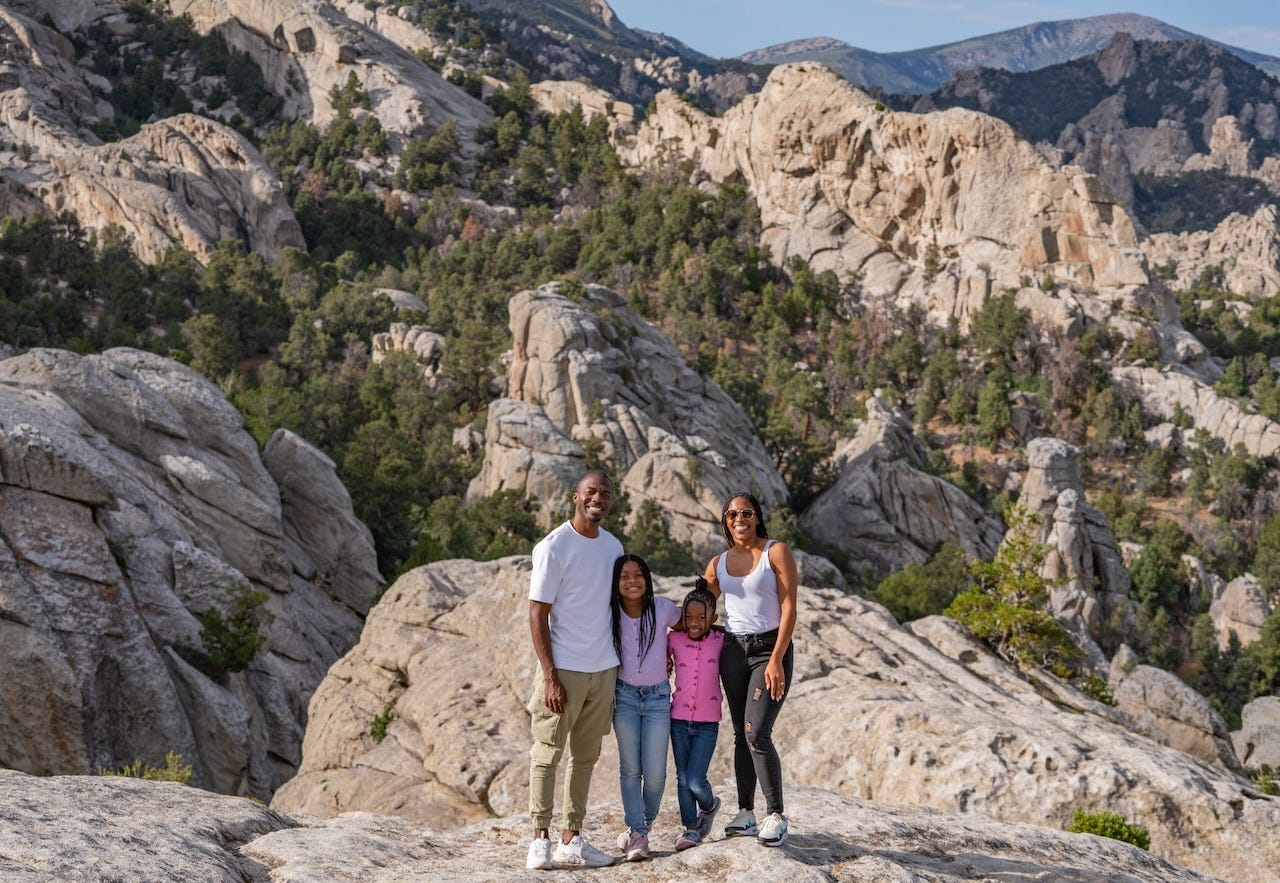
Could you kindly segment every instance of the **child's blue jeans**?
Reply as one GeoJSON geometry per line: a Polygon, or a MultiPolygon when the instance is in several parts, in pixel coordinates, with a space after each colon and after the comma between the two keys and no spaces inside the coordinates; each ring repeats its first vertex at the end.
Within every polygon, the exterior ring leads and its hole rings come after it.
{"type": "Polygon", "coordinates": [[[709,810],[715,800],[707,774],[716,745],[719,725],[716,721],[706,722],[672,719],[670,723],[670,733],[677,778],[677,793],[682,825],[687,829],[698,826],[698,809],[709,810]]]}
{"type": "Polygon", "coordinates": [[[618,680],[616,685],[613,725],[618,745],[620,786],[625,822],[631,830],[645,834],[657,816],[665,787],[671,694],[667,680],[652,686],[637,686],[618,680]]]}

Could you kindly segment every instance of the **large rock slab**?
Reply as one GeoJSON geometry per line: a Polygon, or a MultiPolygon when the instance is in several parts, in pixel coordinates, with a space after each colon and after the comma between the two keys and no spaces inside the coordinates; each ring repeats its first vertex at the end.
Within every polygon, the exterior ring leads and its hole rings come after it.
{"type": "Polygon", "coordinates": [[[36,350],[0,361],[0,632],[0,666],[8,673],[0,690],[0,765],[38,774],[84,773],[135,761],[162,764],[168,751],[177,751],[195,768],[195,782],[215,790],[267,797],[293,773],[300,758],[306,701],[332,662],[352,645],[380,583],[371,535],[355,518],[331,461],[295,435],[277,435],[264,462],[238,413],[209,381],[173,360],[127,348],[86,357],[59,350],[36,350]],[[266,593],[266,645],[243,673],[217,673],[202,662],[201,615],[211,609],[225,613],[237,585],[266,593]]]}
{"type": "Polygon", "coordinates": [[[573,295],[558,282],[514,295],[509,305],[513,347],[508,373],[509,401],[500,400],[489,407],[484,466],[468,491],[473,498],[506,489],[527,491],[544,504],[540,516],[547,525],[564,515],[569,493],[584,469],[587,446],[596,446],[613,471],[613,481],[630,495],[633,513],[646,500],[653,500],[667,518],[670,535],[702,557],[724,549],[718,521],[724,498],[742,490],[752,490],[768,510],[787,498],[784,483],[742,408],[716,385],[689,366],[676,346],[653,326],[636,315],[614,291],[592,285],[573,295]]]}
{"type": "MultiPolygon", "coordinates": [[[[358,812],[334,818],[288,818],[244,799],[219,796],[177,784],[83,777],[40,779],[0,770],[0,881],[79,883],[116,880],[168,883],[417,883],[421,881],[530,881],[546,879],[546,872],[523,870],[529,831],[524,817],[488,819],[460,830],[418,825],[400,818],[358,812]]],[[[873,883],[985,881],[1015,875],[1028,879],[1120,879],[1150,883],[1191,883],[1216,879],[1173,865],[1119,841],[912,807],[897,807],[840,797],[817,789],[795,788],[788,797],[794,823],[788,843],[778,849],[760,849],[746,839],[724,840],[717,834],[699,849],[674,853],[674,829],[654,838],[654,860],[595,870],[591,879],[612,881],[733,880],[857,881],[873,883]]],[[[592,805],[589,826],[595,831],[621,824],[617,797],[592,805]]],[[[669,796],[661,813],[668,822],[676,821],[674,798],[669,796]]]]}
{"type": "Polygon", "coordinates": [[[867,415],[854,437],[839,445],[832,458],[840,470],[834,484],[817,496],[801,518],[801,525],[808,539],[846,554],[854,563],[871,565],[879,578],[902,569],[908,563],[923,563],[941,541],[959,545],[971,558],[991,559],[998,547],[1004,528],[959,488],[923,470],[928,457],[905,415],[874,397],[867,400],[867,415]]]}
{"type": "Polygon", "coordinates": [[[1242,730],[1232,734],[1233,744],[1242,763],[1248,768],[1259,768],[1266,764],[1274,771],[1280,771],[1280,696],[1262,696],[1245,705],[1242,711],[1242,730]]]}
{"type": "Polygon", "coordinates": [[[1110,374],[1117,385],[1141,402],[1144,411],[1165,420],[1173,419],[1177,408],[1191,418],[1197,428],[1203,428],[1224,444],[1229,451],[1241,444],[1250,455],[1267,458],[1274,457],[1280,452],[1280,425],[1260,414],[1248,412],[1234,399],[1220,394],[1202,379],[1179,367],[1164,369],[1134,365],[1112,367],[1110,374]]]}
{"type": "MultiPolygon", "coordinates": [[[[985,650],[952,621],[931,616],[902,629],[883,608],[833,589],[801,589],[795,682],[774,735],[783,752],[789,806],[800,832],[807,812],[791,806],[802,785],[819,785],[840,795],[832,803],[865,801],[929,807],[968,818],[1065,828],[1076,809],[1117,811],[1150,831],[1154,856],[1239,881],[1275,880],[1280,873],[1280,848],[1273,842],[1280,806],[1232,771],[1153,741],[1127,728],[1118,712],[1049,677],[1023,675],[985,650]]],[[[278,791],[272,806],[282,811],[330,815],[353,811],[392,813],[423,824],[462,825],[485,815],[522,817],[527,803],[528,723],[524,709],[535,673],[527,626],[527,556],[491,562],[442,561],[401,576],[371,613],[360,643],[336,666],[313,698],[303,762],[297,778],[278,791]],[[390,719],[381,744],[369,735],[374,718],[390,719]]],[[[596,801],[612,799],[617,787],[616,749],[608,737],[592,785],[596,801]]],[[[725,723],[713,762],[712,781],[721,784],[732,775],[732,732],[725,723]]],[[[658,579],[658,592],[677,599],[686,588],[676,579],[658,579]]],[[[689,854],[718,874],[721,862],[696,849],[689,854]]]]}
{"type": "Polygon", "coordinates": [[[493,116],[488,107],[444,79],[414,55],[413,49],[428,48],[430,40],[419,30],[358,3],[334,3],[323,0],[174,0],[169,7],[173,15],[189,15],[199,33],[217,32],[232,47],[249,55],[262,71],[269,89],[286,99],[284,112],[287,117],[304,119],[323,127],[336,116],[330,93],[345,86],[352,73],[370,98],[370,112],[377,116],[384,130],[396,136],[423,135],[452,119],[468,134],[493,116]]]}

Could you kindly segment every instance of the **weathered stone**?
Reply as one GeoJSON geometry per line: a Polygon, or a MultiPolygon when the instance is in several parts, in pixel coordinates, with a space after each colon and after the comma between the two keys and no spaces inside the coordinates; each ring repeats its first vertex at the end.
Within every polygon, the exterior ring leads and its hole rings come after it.
{"type": "Polygon", "coordinates": [[[700,557],[723,549],[723,538],[717,526],[723,500],[739,490],[752,489],[767,511],[787,496],[782,480],[742,409],[718,387],[689,367],[678,349],[658,330],[635,315],[615,292],[589,285],[577,300],[568,297],[558,282],[534,290],[518,293],[509,304],[513,351],[508,372],[509,396],[524,405],[500,403],[490,407],[484,468],[468,489],[470,499],[507,489],[526,490],[542,502],[541,520],[548,525],[563,515],[569,493],[584,468],[585,444],[600,445],[602,456],[615,464],[614,482],[628,492],[634,512],[651,499],[667,519],[671,538],[690,545],[700,557]]]}
{"type": "MultiPolygon", "coordinates": [[[[809,825],[827,831],[823,812],[806,817],[803,786],[820,783],[840,796],[825,798],[847,814],[861,801],[921,806],[966,814],[967,824],[985,825],[988,818],[1062,828],[1076,809],[1117,811],[1151,831],[1152,855],[1249,883],[1273,879],[1280,870],[1280,849],[1273,840],[1280,804],[1263,798],[1233,771],[1162,745],[1123,726],[1119,713],[1047,675],[1025,675],[995,657],[950,620],[931,616],[901,629],[883,608],[834,589],[800,589],[795,681],[773,734],[782,751],[796,846],[809,825]]],[[[360,642],[333,670],[313,700],[300,775],[276,794],[276,809],[331,815],[361,811],[393,813],[423,824],[462,825],[483,816],[512,817],[511,864],[522,857],[527,828],[527,702],[536,668],[528,640],[527,556],[490,562],[446,561],[415,570],[398,579],[371,614],[360,642]],[[369,732],[375,716],[389,721],[384,740],[376,744],[369,732]],[[484,658],[483,666],[458,666],[457,659],[484,658]]],[[[593,781],[590,837],[604,824],[622,826],[616,810],[617,756],[613,738],[606,737],[593,781]]],[[[710,777],[722,795],[731,794],[732,731],[723,723],[710,777]]],[[[680,579],[658,578],[657,592],[677,599],[685,589],[680,579]]],[[[675,825],[666,808],[659,825],[675,825]]],[[[609,843],[611,829],[596,840],[609,843]]]]}
{"type": "Polygon", "coordinates": [[[1232,734],[1233,745],[1242,764],[1252,770],[1267,765],[1280,775],[1280,696],[1261,696],[1246,704],[1242,710],[1242,730],[1232,734]]]}
{"type": "Polygon", "coordinates": [[[923,563],[940,542],[953,542],[974,558],[990,558],[996,552],[1002,532],[1001,525],[960,489],[922,470],[928,458],[907,417],[873,396],[866,401],[867,416],[854,437],[838,446],[833,458],[840,471],[833,486],[819,494],[803,515],[800,523],[807,537],[814,543],[836,549],[874,567],[880,578],[910,563],[923,563]]]}
{"type": "MultiPolygon", "coordinates": [[[[145,880],[151,883],[245,883],[415,883],[422,880],[486,883],[541,879],[546,873],[522,870],[529,833],[524,816],[487,819],[461,830],[421,826],[401,818],[357,812],[336,818],[286,817],[246,800],[216,795],[178,784],[115,778],[59,777],[40,779],[0,770],[0,848],[5,856],[0,881],[55,880],[82,883],[104,880],[145,880]]],[[[1122,879],[1143,883],[1191,883],[1215,879],[1164,861],[1127,844],[1105,838],[848,798],[811,788],[793,787],[787,793],[792,826],[790,845],[781,849],[759,849],[715,835],[699,849],[675,853],[655,835],[653,860],[592,871],[592,879],[662,883],[673,880],[787,880],[805,883],[847,878],[872,883],[987,881],[1015,873],[1038,879],[1122,879]]],[[[587,836],[622,822],[617,797],[591,805],[587,836]]],[[[676,818],[671,790],[661,812],[664,826],[676,818]]],[[[609,836],[594,839],[612,853],[609,836]]]]}
{"type": "Polygon", "coordinates": [[[1248,646],[1259,638],[1264,623],[1271,611],[1265,592],[1257,579],[1250,574],[1245,574],[1228,582],[1220,593],[1214,595],[1210,605],[1209,614],[1213,622],[1220,649],[1226,650],[1233,632],[1243,646],[1248,646]]]}
{"type": "Polygon", "coordinates": [[[1133,729],[1161,743],[1234,770],[1240,769],[1225,723],[1209,702],[1173,673],[1147,665],[1112,665],[1109,687],[1118,709],[1133,729]]]}
{"type": "Polygon", "coordinates": [[[299,440],[280,439],[269,450],[277,486],[237,413],[210,382],[173,360],[126,348],[86,357],[56,350],[35,350],[0,361],[0,615],[6,639],[0,645],[0,663],[10,673],[0,694],[1,764],[42,774],[86,772],[141,761],[160,765],[169,750],[183,754],[203,787],[267,796],[292,773],[301,754],[302,706],[331,663],[352,644],[379,582],[369,531],[355,520],[332,463],[299,440]],[[245,672],[209,676],[201,617],[210,610],[225,613],[237,585],[265,593],[267,644],[245,672]]]}

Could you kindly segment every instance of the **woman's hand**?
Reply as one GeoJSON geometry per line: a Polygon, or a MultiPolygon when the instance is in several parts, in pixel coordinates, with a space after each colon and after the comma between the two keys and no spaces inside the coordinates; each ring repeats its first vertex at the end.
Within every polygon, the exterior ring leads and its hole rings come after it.
{"type": "Polygon", "coordinates": [[[771,698],[776,702],[782,698],[786,688],[785,675],[781,663],[776,659],[771,657],[765,669],[765,684],[771,698]]]}

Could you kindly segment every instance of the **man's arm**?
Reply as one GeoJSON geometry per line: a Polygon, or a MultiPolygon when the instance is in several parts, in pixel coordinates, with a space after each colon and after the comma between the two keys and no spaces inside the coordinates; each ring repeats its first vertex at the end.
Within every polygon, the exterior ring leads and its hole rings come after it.
{"type": "Polygon", "coordinates": [[[531,637],[535,654],[541,667],[544,681],[544,702],[549,711],[559,714],[564,712],[566,695],[555,669],[553,660],[549,618],[552,607],[550,603],[531,600],[529,613],[531,637]]]}

